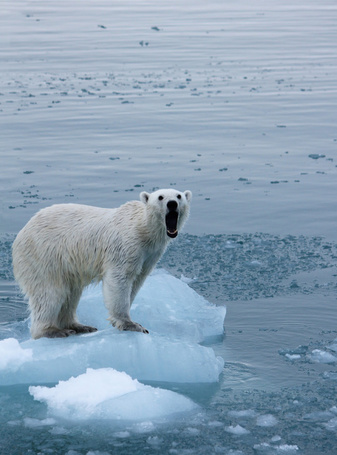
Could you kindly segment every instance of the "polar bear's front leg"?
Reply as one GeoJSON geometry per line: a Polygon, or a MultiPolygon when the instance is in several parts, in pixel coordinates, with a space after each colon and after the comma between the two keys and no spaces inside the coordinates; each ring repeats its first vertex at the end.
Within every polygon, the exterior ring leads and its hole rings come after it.
{"type": "Polygon", "coordinates": [[[103,281],[103,292],[104,302],[109,312],[109,318],[108,318],[112,325],[120,330],[141,332],[145,333],[149,333],[148,330],[143,327],[139,324],[131,320],[129,312],[130,313],[132,285],[132,280],[128,280],[127,277],[122,277],[110,271],[105,274],[103,281]]]}

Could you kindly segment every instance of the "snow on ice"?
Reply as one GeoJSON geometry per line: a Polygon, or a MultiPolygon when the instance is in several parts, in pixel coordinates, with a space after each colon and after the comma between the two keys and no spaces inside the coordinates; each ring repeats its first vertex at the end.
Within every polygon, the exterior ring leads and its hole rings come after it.
{"type": "Polygon", "coordinates": [[[160,418],[164,416],[195,410],[199,407],[189,399],[183,396],[171,391],[144,385],[123,372],[117,371],[111,368],[103,369],[88,369],[84,374],[71,378],[67,381],[60,381],[55,387],[33,386],[29,387],[29,391],[35,400],[47,403],[49,411],[53,415],[70,420],[105,419],[138,421],[139,420],[160,418]]]}

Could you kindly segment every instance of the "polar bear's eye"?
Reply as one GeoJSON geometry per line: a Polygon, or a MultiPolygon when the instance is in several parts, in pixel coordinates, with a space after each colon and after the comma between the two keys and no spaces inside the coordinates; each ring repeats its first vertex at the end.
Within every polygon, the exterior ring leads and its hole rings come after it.
{"type": "Polygon", "coordinates": [[[181,199],[181,195],[179,193],[177,196],[178,199],[181,199]]]}
{"type": "Polygon", "coordinates": [[[160,199],[160,201],[164,199],[164,198],[161,194],[158,198],[159,201],[160,199]]]}

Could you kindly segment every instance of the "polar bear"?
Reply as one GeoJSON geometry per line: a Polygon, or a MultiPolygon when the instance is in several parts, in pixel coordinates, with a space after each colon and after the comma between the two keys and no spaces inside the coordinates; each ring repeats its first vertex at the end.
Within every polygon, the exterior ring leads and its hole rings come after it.
{"type": "Polygon", "coordinates": [[[139,289],[164,252],[170,240],[176,237],[189,216],[190,203],[192,195],[190,191],[181,192],[173,189],[162,189],[152,193],[140,192],[140,201],[130,201],[117,208],[111,209],[75,204],[57,204],[39,211],[18,234],[13,244],[13,265],[15,278],[28,298],[31,317],[31,333],[33,338],[48,337],[66,337],[73,334],[97,331],[95,327],[81,325],[76,318],[76,309],[84,287],[95,281],[103,280],[103,298],[109,313],[109,319],[112,325],[121,330],[128,330],[149,333],[141,325],[131,320],[129,312],[132,303],[139,289]]]}

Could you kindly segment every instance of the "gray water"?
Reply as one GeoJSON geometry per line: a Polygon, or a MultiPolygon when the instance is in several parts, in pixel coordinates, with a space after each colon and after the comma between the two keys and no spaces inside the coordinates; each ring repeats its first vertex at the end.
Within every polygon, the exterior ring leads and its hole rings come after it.
{"type": "Polygon", "coordinates": [[[227,306],[224,340],[210,340],[210,346],[226,361],[219,385],[161,385],[188,396],[201,405],[204,413],[167,426],[145,424],[136,431],[102,422],[54,427],[46,419],[46,409],[28,394],[26,385],[1,386],[0,453],[111,454],[150,453],[193,454],[217,453],[230,454],[277,453],[332,454],[337,453],[336,361],[325,363],[329,355],[335,355],[337,250],[336,221],[336,152],[337,4],[333,1],[235,1],[134,2],[88,1],[12,2],[4,0],[0,20],[1,235],[0,310],[0,338],[20,337],[15,324],[26,317],[26,307],[14,283],[9,250],[15,235],[37,210],[52,203],[74,202],[113,207],[137,197],[140,191],[169,187],[193,190],[191,216],[184,234],[171,246],[159,265],[175,275],[192,279],[190,286],[213,303],[227,306]]]}

